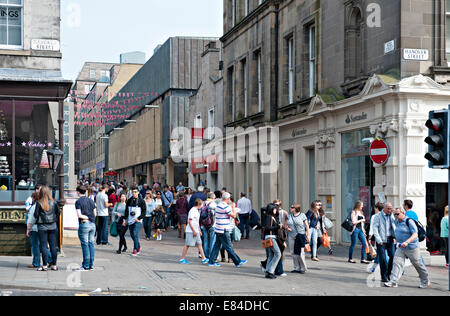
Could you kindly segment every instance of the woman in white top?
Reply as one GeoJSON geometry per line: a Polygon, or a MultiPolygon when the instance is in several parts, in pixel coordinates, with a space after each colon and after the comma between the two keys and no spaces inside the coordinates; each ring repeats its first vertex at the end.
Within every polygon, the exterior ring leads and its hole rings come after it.
{"type": "Polygon", "coordinates": [[[357,262],[352,259],[352,257],[357,240],[358,238],[363,246],[361,252],[361,263],[366,264],[370,264],[370,262],[366,260],[366,251],[367,247],[366,234],[364,227],[364,223],[366,222],[365,216],[363,212],[363,207],[364,205],[362,201],[357,201],[351,215],[353,226],[353,230],[351,234],[351,245],[349,251],[349,258],[348,262],[353,264],[357,262]]]}

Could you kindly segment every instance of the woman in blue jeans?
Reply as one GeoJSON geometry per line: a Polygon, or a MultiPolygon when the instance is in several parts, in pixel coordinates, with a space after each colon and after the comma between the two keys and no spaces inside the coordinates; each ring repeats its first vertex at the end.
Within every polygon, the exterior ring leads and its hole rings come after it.
{"type": "Polygon", "coordinates": [[[125,214],[125,218],[128,223],[131,237],[134,243],[134,248],[131,256],[136,256],[140,254],[141,248],[138,235],[141,228],[143,220],[146,215],[147,206],[144,200],[139,197],[139,191],[137,187],[132,187],[132,197],[128,200],[125,214]]]}
{"type": "Polygon", "coordinates": [[[281,258],[282,254],[277,242],[278,231],[282,226],[279,220],[279,212],[278,208],[273,208],[273,214],[268,214],[266,219],[265,232],[265,240],[272,239],[273,246],[266,249],[268,257],[265,272],[265,277],[269,279],[276,279],[275,272],[276,268],[281,258]]]}
{"type": "Polygon", "coordinates": [[[361,257],[361,263],[366,264],[370,264],[370,262],[366,260],[366,252],[367,246],[366,235],[364,227],[365,220],[365,216],[363,212],[363,207],[364,205],[362,201],[357,201],[351,215],[353,226],[353,230],[351,234],[351,245],[349,251],[349,258],[348,262],[353,264],[357,262],[353,260],[353,252],[358,238],[362,244],[361,257]]]}
{"type": "Polygon", "coordinates": [[[308,211],[306,215],[310,229],[310,236],[312,261],[316,262],[320,261],[317,256],[318,242],[318,238],[322,237],[321,225],[320,221],[321,217],[319,212],[322,207],[322,201],[317,200],[311,203],[311,210],[308,211]]]}

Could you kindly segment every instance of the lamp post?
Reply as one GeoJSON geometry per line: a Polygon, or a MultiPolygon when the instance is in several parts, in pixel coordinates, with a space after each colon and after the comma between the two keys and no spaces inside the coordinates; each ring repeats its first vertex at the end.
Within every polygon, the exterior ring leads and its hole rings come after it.
{"type": "MultiPolygon", "coordinates": [[[[58,169],[60,163],[64,155],[64,152],[60,150],[58,144],[58,140],[56,140],[53,149],[48,149],[47,153],[49,164],[49,168],[52,172],[52,196],[55,200],[56,192],[56,173],[58,169]]],[[[62,229],[63,231],[62,222],[62,211],[59,217],[59,250],[62,254],[62,229]]],[[[61,208],[64,198],[64,191],[59,190],[59,195],[60,193],[58,204],[61,208]]]]}
{"type": "MultiPolygon", "coordinates": [[[[48,149],[47,154],[49,162],[49,167],[53,174],[52,175],[52,179],[53,197],[55,197],[56,182],[55,178],[56,172],[60,163],[61,160],[64,155],[64,152],[60,150],[58,145],[58,141],[56,141],[53,149],[48,149]]],[[[63,199],[62,198],[60,195],[60,199],[63,199]]],[[[61,195],[61,191],[60,194],[61,195]]]]}

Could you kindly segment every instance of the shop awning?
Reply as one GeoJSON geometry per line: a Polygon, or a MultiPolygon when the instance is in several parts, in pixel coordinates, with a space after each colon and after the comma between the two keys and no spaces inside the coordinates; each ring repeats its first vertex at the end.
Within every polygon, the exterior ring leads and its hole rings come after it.
{"type": "Polygon", "coordinates": [[[39,100],[51,102],[54,101],[61,101],[65,99],[70,91],[73,82],[68,80],[60,79],[49,79],[47,80],[43,79],[39,80],[23,79],[9,79],[0,77],[0,99],[11,99],[34,100],[39,100]]]}

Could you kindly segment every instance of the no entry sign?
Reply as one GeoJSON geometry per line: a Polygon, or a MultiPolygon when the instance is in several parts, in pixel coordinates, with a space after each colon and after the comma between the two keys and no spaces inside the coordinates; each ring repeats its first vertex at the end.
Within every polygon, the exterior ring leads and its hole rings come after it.
{"type": "Polygon", "coordinates": [[[388,146],[385,141],[384,141],[380,139],[376,139],[371,145],[370,147],[369,154],[372,161],[376,164],[383,165],[388,161],[390,153],[389,150],[388,146]]]}

